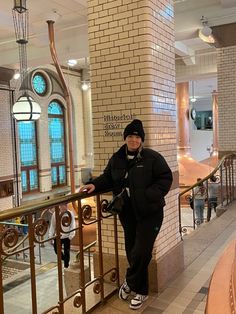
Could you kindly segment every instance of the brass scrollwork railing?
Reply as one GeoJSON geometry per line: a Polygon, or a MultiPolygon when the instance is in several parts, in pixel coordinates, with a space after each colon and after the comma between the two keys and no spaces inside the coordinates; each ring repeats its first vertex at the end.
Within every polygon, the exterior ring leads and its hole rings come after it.
{"type": "Polygon", "coordinates": [[[217,200],[217,204],[218,212],[222,211],[225,207],[227,205],[233,201],[235,197],[235,171],[234,171],[236,164],[236,154],[232,153],[224,156],[219,162],[215,169],[207,176],[200,181],[191,186],[183,191],[179,195],[179,228],[181,236],[187,234],[191,231],[195,229],[202,223],[196,216],[196,209],[194,208],[194,188],[203,184],[206,189],[205,210],[206,213],[203,219],[204,223],[210,221],[211,217],[211,213],[212,209],[209,200],[209,181],[212,176],[216,177],[219,189],[217,200]],[[183,208],[191,210],[192,221],[187,224],[183,223],[183,208]],[[191,204],[191,198],[193,203],[191,204]]]}
{"type": "Polygon", "coordinates": [[[31,295],[31,313],[58,313],[63,314],[68,312],[68,303],[75,308],[80,308],[82,313],[86,313],[98,304],[102,302],[119,288],[118,245],[117,217],[105,212],[108,201],[99,194],[94,193],[89,195],[85,193],[77,193],[30,205],[5,210],[0,212],[0,227],[2,222],[15,219],[17,217],[24,217],[28,227],[28,232],[22,240],[19,236],[19,229],[12,227],[0,231],[0,313],[4,314],[7,308],[7,298],[3,293],[4,283],[2,274],[3,268],[3,261],[8,259],[8,257],[20,252],[28,251],[29,260],[31,295]],[[57,253],[57,274],[58,290],[58,296],[56,305],[46,308],[40,309],[37,301],[38,291],[36,276],[37,271],[35,263],[35,246],[45,244],[53,239],[60,239],[62,228],[70,225],[71,221],[71,216],[68,210],[68,215],[64,216],[60,214],[60,204],[72,204],[76,219],[76,225],[75,229],[79,250],[77,261],[79,265],[79,281],[76,289],[71,293],[66,295],[62,263],[61,242],[57,241],[58,248],[57,253]],[[97,237],[95,242],[90,244],[94,246],[96,242],[96,253],[98,257],[98,270],[96,274],[88,280],[86,278],[86,272],[85,259],[86,251],[90,249],[90,245],[84,246],[85,228],[95,224],[97,237]],[[115,250],[114,259],[114,263],[111,268],[104,267],[104,257],[102,247],[103,236],[102,231],[102,221],[105,219],[112,219],[114,227],[114,244],[115,250]],[[49,223],[46,216],[53,210],[55,210],[56,230],[56,234],[50,238],[48,237],[49,223]],[[99,295],[98,300],[92,306],[88,304],[88,289],[91,293],[91,286],[94,293],[99,295]],[[93,199],[96,205],[92,207],[87,201],[88,197],[93,199]],[[105,292],[105,283],[111,285],[110,293],[105,292]],[[27,238],[27,244],[22,247],[22,242],[27,238]],[[83,205],[80,203],[83,199],[83,205]],[[74,204],[77,205],[75,210],[74,204]]]}

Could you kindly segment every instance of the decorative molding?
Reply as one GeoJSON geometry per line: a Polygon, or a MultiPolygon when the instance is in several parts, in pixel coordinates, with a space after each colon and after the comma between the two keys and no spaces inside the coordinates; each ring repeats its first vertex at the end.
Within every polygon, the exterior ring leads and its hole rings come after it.
{"type": "Polygon", "coordinates": [[[9,85],[9,83],[12,78],[14,74],[14,70],[13,69],[3,68],[5,67],[0,67],[0,84],[7,85],[9,85]]]}

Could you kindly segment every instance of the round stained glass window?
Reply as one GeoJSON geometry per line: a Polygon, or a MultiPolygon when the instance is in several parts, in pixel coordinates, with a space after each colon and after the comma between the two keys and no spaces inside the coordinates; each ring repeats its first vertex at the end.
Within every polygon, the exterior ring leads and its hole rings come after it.
{"type": "Polygon", "coordinates": [[[47,82],[45,78],[42,74],[37,73],[37,74],[34,75],[32,81],[33,87],[35,92],[39,95],[41,95],[41,96],[46,94],[47,90],[47,82]]]}

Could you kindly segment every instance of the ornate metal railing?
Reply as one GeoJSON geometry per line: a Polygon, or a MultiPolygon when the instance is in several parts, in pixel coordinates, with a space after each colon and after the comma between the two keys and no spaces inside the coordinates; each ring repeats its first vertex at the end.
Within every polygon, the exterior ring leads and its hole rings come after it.
{"type": "MultiPolygon", "coordinates": [[[[0,212],[0,223],[13,219],[19,216],[24,217],[28,227],[27,241],[27,245],[22,246],[19,229],[11,226],[1,230],[0,235],[0,314],[8,313],[7,306],[7,296],[4,295],[4,285],[2,273],[3,265],[8,258],[17,254],[27,251],[29,256],[30,281],[31,297],[31,313],[59,313],[61,314],[73,312],[71,307],[78,309],[79,313],[89,313],[95,307],[113,294],[119,287],[118,245],[117,218],[105,212],[108,201],[99,194],[94,194],[88,195],[95,200],[95,207],[85,203],[89,196],[84,193],[76,193],[76,194],[60,197],[59,198],[30,205],[5,210],[0,212]],[[61,226],[67,226],[70,224],[71,216],[69,211],[67,217],[61,215],[59,208],[60,204],[73,204],[75,213],[78,219],[75,230],[79,248],[79,253],[77,256],[79,278],[76,289],[71,293],[66,292],[63,274],[63,269],[61,257],[61,243],[57,240],[57,290],[55,287],[55,293],[59,293],[53,306],[44,302],[43,306],[37,302],[38,290],[36,276],[37,278],[37,272],[35,260],[35,246],[44,244],[54,239],[60,239],[61,226]],[[87,253],[95,243],[90,246],[84,247],[84,228],[93,224],[96,224],[96,251],[98,263],[98,268],[95,274],[87,280],[86,277],[86,271],[85,260],[87,253]],[[114,229],[114,258],[113,265],[108,269],[104,267],[104,256],[102,248],[102,219],[111,219],[114,229]],[[47,214],[53,209],[55,210],[56,226],[56,235],[50,239],[47,235],[49,227],[47,214]],[[91,304],[91,292],[98,297],[94,298],[95,302],[91,304]],[[109,291],[105,290],[105,285],[109,285],[109,291]],[[82,199],[84,205],[81,204],[82,199]]],[[[44,281],[45,295],[47,292],[47,280],[44,281]]],[[[89,265],[91,273],[91,253],[89,253],[89,265]]],[[[15,311],[17,314],[17,306],[15,311]]]]}
{"type": "Polygon", "coordinates": [[[220,212],[224,210],[225,206],[232,202],[235,197],[235,178],[236,154],[230,154],[223,157],[219,162],[215,169],[207,176],[197,183],[186,189],[179,194],[179,227],[181,235],[187,234],[193,230],[197,227],[202,223],[196,216],[196,210],[191,203],[194,199],[194,188],[203,184],[206,190],[205,206],[204,215],[204,222],[208,222],[211,218],[211,214],[212,210],[208,195],[209,189],[209,181],[212,176],[215,176],[217,179],[216,183],[219,187],[217,202],[217,211],[220,212]],[[186,209],[190,211],[192,218],[190,223],[183,223],[183,219],[186,214],[186,209]]]}
{"type": "MultiPolygon", "coordinates": [[[[15,259],[20,261],[27,262],[29,257],[29,252],[26,250],[21,251],[21,253],[17,252],[22,248],[29,245],[28,244],[28,224],[19,223],[15,223],[10,221],[2,221],[4,222],[0,222],[1,229],[1,233],[2,233],[8,229],[12,229],[13,228],[18,230],[19,240],[15,246],[8,249],[6,256],[2,259],[4,260],[8,258],[10,253],[15,252],[15,256],[14,257],[15,259]]],[[[36,244],[37,250],[37,254],[35,254],[35,262],[39,264],[41,264],[41,248],[39,244],[36,244]]]]}

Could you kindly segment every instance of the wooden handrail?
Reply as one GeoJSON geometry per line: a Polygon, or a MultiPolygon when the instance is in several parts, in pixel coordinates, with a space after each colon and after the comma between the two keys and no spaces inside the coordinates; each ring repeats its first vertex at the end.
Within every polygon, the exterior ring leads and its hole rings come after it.
{"type": "Polygon", "coordinates": [[[196,217],[196,211],[193,207],[192,216],[192,221],[185,225],[182,224],[182,213],[181,206],[186,205],[186,201],[188,201],[187,204],[189,207],[189,200],[185,196],[189,197],[191,194],[194,199],[194,188],[200,185],[204,184],[206,191],[206,197],[205,201],[208,202],[208,181],[212,176],[216,174],[219,178],[220,188],[219,186],[220,195],[218,203],[218,208],[217,215],[222,213],[224,206],[229,204],[234,198],[235,193],[234,176],[234,167],[236,159],[236,153],[232,153],[224,156],[218,163],[215,169],[208,175],[202,179],[186,189],[180,193],[178,198],[179,200],[178,204],[179,210],[179,228],[181,236],[188,233],[188,230],[193,230],[200,224],[204,221],[208,222],[211,217],[211,209],[209,206],[207,209],[207,216],[200,220],[199,217],[196,217]]]}
{"type": "Polygon", "coordinates": [[[207,180],[215,174],[220,168],[223,164],[227,158],[233,157],[236,158],[236,153],[230,153],[232,154],[228,154],[223,157],[222,158],[218,163],[214,170],[208,175],[202,179],[203,180],[197,182],[191,186],[180,193],[179,196],[180,197],[186,193],[191,190],[195,187],[207,180]]]}
{"type": "MultiPolygon", "coordinates": [[[[22,216],[31,214],[35,213],[39,210],[47,209],[51,207],[52,208],[56,206],[60,205],[63,203],[68,203],[95,196],[97,195],[97,191],[95,194],[95,192],[88,194],[85,192],[78,192],[80,193],[76,193],[64,196],[60,196],[56,198],[54,198],[50,200],[46,200],[38,202],[30,203],[32,204],[12,208],[6,209],[2,211],[0,211],[0,222],[3,221],[19,216],[22,216]]],[[[106,190],[104,191],[99,192],[99,194],[104,194],[112,191],[106,190]]]]}

